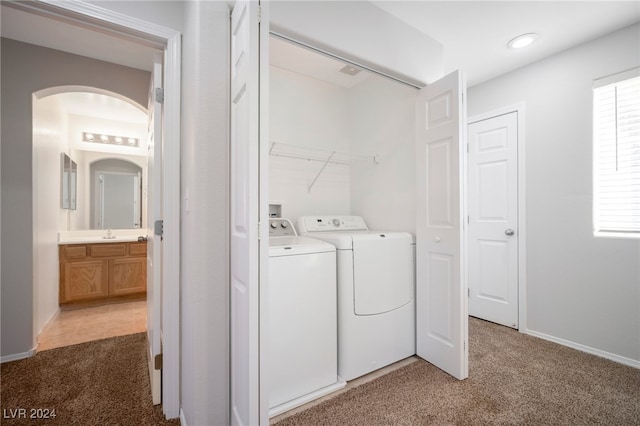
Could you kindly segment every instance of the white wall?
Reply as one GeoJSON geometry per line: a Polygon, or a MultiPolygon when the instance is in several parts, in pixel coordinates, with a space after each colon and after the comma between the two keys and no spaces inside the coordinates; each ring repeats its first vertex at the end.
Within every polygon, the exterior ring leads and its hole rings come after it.
{"type": "Polygon", "coordinates": [[[526,184],[526,248],[527,328],[531,333],[581,346],[640,366],[640,244],[638,240],[594,238],[592,227],[592,80],[639,66],[640,60],[640,25],[635,25],[561,53],[472,88],[468,92],[470,116],[520,102],[525,102],[526,184]]]}
{"type": "MultiPolygon", "coordinates": [[[[270,141],[311,148],[314,157],[318,150],[324,150],[327,156],[333,151],[350,152],[350,116],[348,110],[348,92],[345,88],[272,66],[270,70],[270,98],[269,121],[270,141]]],[[[310,161],[270,155],[269,160],[269,199],[271,203],[282,203],[282,216],[294,220],[303,215],[334,214],[349,214],[350,173],[348,165],[329,163],[322,172],[310,191],[308,189],[322,168],[324,163],[317,161],[310,161]]]]}
{"type": "Polygon", "coordinates": [[[271,66],[270,105],[270,123],[271,141],[288,143],[326,150],[327,154],[334,150],[358,154],[348,165],[328,164],[310,191],[307,189],[322,167],[320,162],[270,156],[269,195],[270,202],[282,203],[284,216],[295,221],[301,215],[353,214],[362,216],[372,229],[398,230],[415,232],[415,105],[417,90],[386,78],[373,75],[353,88],[346,88],[271,66]],[[379,164],[374,163],[373,156],[378,156],[379,164]]]}
{"type": "Polygon", "coordinates": [[[393,231],[407,231],[415,234],[416,216],[415,110],[417,90],[385,78],[372,77],[351,90],[349,96],[349,116],[351,125],[352,147],[353,152],[377,154],[380,162],[376,165],[369,161],[354,162],[351,168],[351,177],[350,198],[351,214],[362,216],[370,228],[393,231]]]}
{"type": "Polygon", "coordinates": [[[181,190],[183,201],[181,212],[181,409],[187,425],[229,425],[229,286],[229,139],[228,135],[229,73],[230,66],[228,60],[229,26],[228,7],[224,2],[184,2],[184,22],[182,76],[182,151],[181,190]]]}
{"type": "Polygon", "coordinates": [[[34,332],[36,336],[58,310],[59,269],[58,256],[58,230],[69,225],[69,210],[61,208],[61,153],[69,154],[67,135],[67,117],[62,111],[55,95],[41,99],[34,98],[33,109],[34,120],[33,127],[33,206],[33,260],[34,316],[34,332]]]}

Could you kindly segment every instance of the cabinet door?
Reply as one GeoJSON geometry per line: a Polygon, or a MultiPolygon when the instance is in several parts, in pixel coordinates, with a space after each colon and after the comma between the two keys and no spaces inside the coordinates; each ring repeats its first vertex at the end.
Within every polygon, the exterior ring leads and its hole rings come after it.
{"type": "Polygon", "coordinates": [[[103,260],[91,260],[89,261],[84,261],[68,263],[64,264],[63,289],[60,295],[60,302],[62,303],[83,300],[101,298],[108,296],[108,262],[103,260]]]}
{"type": "Polygon", "coordinates": [[[117,296],[138,293],[142,293],[146,292],[146,258],[132,258],[114,259],[110,261],[109,282],[109,296],[117,296]]]}

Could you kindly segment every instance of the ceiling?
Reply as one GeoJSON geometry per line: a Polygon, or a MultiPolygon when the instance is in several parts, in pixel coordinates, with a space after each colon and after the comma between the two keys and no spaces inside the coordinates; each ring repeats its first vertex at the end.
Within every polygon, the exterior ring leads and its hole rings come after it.
{"type": "Polygon", "coordinates": [[[111,96],[97,93],[79,92],[68,92],[55,95],[60,103],[60,106],[65,113],[74,115],[83,116],[97,117],[102,119],[130,123],[146,124],[148,120],[146,111],[142,111],[135,106],[129,103],[111,96]]]}
{"type": "MultiPolygon", "coordinates": [[[[441,42],[444,47],[444,67],[446,72],[461,69],[466,73],[469,87],[587,41],[640,21],[640,2],[636,1],[500,1],[393,1],[372,1],[376,6],[441,42]],[[535,31],[541,37],[531,47],[520,50],[509,50],[505,44],[516,35],[535,31]]],[[[93,31],[18,10],[1,2],[1,36],[149,71],[154,49],[103,33],[93,31]]],[[[298,49],[304,55],[300,60],[287,57],[288,43],[274,47],[274,65],[307,74],[315,67],[316,78],[334,80],[335,65],[310,65],[310,52],[298,49]]],[[[341,85],[356,81],[339,74],[341,85]]]]}
{"type": "Polygon", "coordinates": [[[472,86],[557,53],[640,21],[640,1],[491,1],[398,1],[372,1],[375,5],[442,43],[444,48],[444,69],[446,74],[459,68],[466,73],[468,86],[472,86]],[[507,42],[519,35],[533,32],[539,34],[540,38],[528,48],[517,50],[507,48],[507,42]]]}
{"type": "Polygon", "coordinates": [[[2,37],[11,39],[109,62],[151,72],[153,61],[153,55],[156,50],[149,47],[107,34],[103,32],[93,31],[79,26],[16,9],[9,3],[3,2],[0,10],[1,16],[1,23],[0,28],[2,37]]]}

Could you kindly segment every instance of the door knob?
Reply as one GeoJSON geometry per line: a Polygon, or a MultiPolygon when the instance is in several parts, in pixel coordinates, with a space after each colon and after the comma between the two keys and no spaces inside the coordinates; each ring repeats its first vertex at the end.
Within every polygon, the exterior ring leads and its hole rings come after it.
{"type": "Polygon", "coordinates": [[[509,236],[513,236],[515,233],[516,232],[512,229],[508,229],[505,231],[505,235],[509,236]]]}

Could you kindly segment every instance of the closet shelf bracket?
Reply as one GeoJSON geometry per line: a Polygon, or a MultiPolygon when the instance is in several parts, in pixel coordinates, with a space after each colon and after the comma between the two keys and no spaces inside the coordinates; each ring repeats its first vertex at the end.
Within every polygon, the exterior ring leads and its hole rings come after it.
{"type": "Polygon", "coordinates": [[[308,188],[308,192],[311,192],[311,190],[314,185],[324,170],[335,154],[337,152],[333,151],[329,156],[325,162],[323,164],[321,168],[311,183],[308,188]]]}

